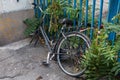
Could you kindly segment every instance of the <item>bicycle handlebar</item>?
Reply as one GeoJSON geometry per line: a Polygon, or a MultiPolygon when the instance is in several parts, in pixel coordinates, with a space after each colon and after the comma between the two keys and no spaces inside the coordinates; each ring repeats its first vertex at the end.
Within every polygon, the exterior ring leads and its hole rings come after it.
{"type": "Polygon", "coordinates": [[[37,6],[37,4],[33,3],[32,4],[32,5],[37,6]]]}
{"type": "Polygon", "coordinates": [[[44,14],[51,14],[45,11],[43,11],[43,10],[40,6],[35,3],[32,3],[33,6],[34,4],[34,6],[39,8],[40,11],[44,14]]]}
{"type": "Polygon", "coordinates": [[[34,4],[34,6],[39,8],[41,12],[43,12],[42,8],[38,5],[36,3],[32,3],[33,6],[34,4]]]}

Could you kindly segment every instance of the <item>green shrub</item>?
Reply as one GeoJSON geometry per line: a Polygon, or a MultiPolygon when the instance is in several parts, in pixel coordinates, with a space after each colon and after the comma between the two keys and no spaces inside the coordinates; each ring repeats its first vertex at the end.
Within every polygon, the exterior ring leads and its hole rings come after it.
{"type": "Polygon", "coordinates": [[[117,53],[115,47],[112,46],[108,44],[107,40],[106,42],[107,34],[106,35],[105,31],[101,31],[92,42],[91,48],[87,51],[85,52],[87,53],[83,56],[84,58],[82,61],[83,65],[87,67],[87,69],[85,73],[87,80],[103,80],[101,79],[106,78],[106,80],[113,80],[115,79],[112,72],[111,73],[111,69],[116,65],[117,60],[116,55],[117,57],[117,53]]]}
{"type": "Polygon", "coordinates": [[[24,23],[28,26],[27,27],[24,33],[25,33],[26,36],[28,36],[35,31],[38,26],[39,28],[40,23],[39,19],[35,18],[29,18],[25,20],[24,19],[24,23]]]}
{"type": "MultiPolygon", "coordinates": [[[[118,76],[118,73],[120,75],[120,63],[119,62],[115,65],[116,66],[112,68],[111,72],[115,73],[114,74],[114,76],[118,76]]],[[[120,76],[119,76],[119,77],[120,77],[120,76]]]]}

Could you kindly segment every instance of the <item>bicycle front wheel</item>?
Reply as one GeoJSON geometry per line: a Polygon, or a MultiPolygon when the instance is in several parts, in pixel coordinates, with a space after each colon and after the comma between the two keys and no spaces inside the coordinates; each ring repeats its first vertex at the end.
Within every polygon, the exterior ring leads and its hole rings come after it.
{"type": "Polygon", "coordinates": [[[73,32],[71,33],[69,33],[64,36],[66,37],[61,37],[58,43],[57,52],[57,59],[59,66],[62,70],[63,72],[71,76],[76,77],[82,75],[86,69],[85,67],[81,66],[81,60],[83,57],[81,56],[85,53],[86,49],[88,49],[90,46],[90,42],[89,38],[86,37],[83,33],[73,32]]]}

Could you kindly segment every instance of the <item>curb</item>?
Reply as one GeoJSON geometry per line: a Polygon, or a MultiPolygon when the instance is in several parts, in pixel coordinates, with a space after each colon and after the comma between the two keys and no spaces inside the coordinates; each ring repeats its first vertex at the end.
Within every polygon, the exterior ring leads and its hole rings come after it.
{"type": "Polygon", "coordinates": [[[7,45],[0,47],[0,50],[8,49],[13,50],[17,50],[28,45],[29,45],[29,43],[31,39],[29,38],[28,38],[15,42],[11,43],[7,45]]]}

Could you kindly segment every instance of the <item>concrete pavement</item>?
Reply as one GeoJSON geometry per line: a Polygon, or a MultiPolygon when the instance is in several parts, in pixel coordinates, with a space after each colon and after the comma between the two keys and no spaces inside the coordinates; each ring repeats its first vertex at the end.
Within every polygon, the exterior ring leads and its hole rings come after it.
{"type": "Polygon", "coordinates": [[[41,64],[44,59],[46,59],[47,53],[47,49],[45,47],[41,46],[35,47],[28,45],[29,43],[29,39],[27,39],[17,42],[1,47],[0,48],[0,80],[76,80],[78,79],[69,76],[63,73],[59,68],[57,64],[57,62],[53,61],[51,61],[51,63],[49,67],[46,67],[41,64]]]}

